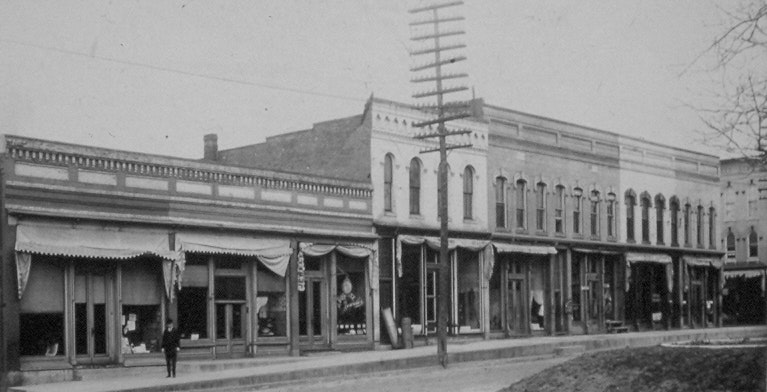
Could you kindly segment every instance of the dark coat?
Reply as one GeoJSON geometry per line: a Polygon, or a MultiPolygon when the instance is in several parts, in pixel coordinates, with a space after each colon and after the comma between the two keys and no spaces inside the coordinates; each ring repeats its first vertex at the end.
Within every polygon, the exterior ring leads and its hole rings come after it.
{"type": "Polygon", "coordinates": [[[170,331],[164,330],[162,338],[162,347],[166,353],[175,353],[180,346],[180,336],[177,328],[175,328],[170,331]]]}

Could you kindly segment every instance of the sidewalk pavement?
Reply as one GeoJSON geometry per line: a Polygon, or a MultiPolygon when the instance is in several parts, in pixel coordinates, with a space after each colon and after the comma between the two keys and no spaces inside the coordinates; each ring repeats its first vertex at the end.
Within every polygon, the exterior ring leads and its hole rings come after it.
{"type": "MultiPolygon", "coordinates": [[[[234,369],[186,374],[179,373],[177,378],[158,377],[156,371],[147,372],[146,376],[119,377],[96,381],[80,381],[13,387],[9,391],[48,392],[59,392],[76,391],[85,392],[108,391],[138,392],[243,389],[252,386],[264,385],[323,377],[409,369],[437,365],[436,344],[411,349],[337,353],[315,356],[295,357],[290,360],[283,358],[273,363],[261,357],[253,361],[253,366],[234,369]]],[[[498,339],[449,344],[447,350],[450,363],[519,357],[578,354],[587,351],[629,347],[651,346],[673,341],[717,339],[741,339],[747,337],[767,337],[767,327],[763,326],[639,332],[614,334],[531,337],[514,339],[498,339]]]]}

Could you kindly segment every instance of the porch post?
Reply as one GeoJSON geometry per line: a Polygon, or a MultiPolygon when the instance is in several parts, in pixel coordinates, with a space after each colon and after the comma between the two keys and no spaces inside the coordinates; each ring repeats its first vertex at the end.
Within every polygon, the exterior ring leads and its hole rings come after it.
{"type": "Polygon", "coordinates": [[[562,288],[564,301],[566,310],[564,316],[564,331],[569,334],[571,329],[572,307],[573,307],[571,295],[571,291],[572,251],[569,247],[566,250],[565,266],[563,279],[564,287],[562,288]]]}
{"type": "Polygon", "coordinates": [[[684,272],[683,274],[684,262],[683,257],[679,257],[677,261],[677,267],[678,275],[676,279],[677,285],[677,290],[676,303],[678,319],[675,326],[679,328],[683,328],[683,298],[684,284],[683,280],[684,272]]]}
{"type": "Polygon", "coordinates": [[[599,276],[598,275],[599,281],[599,290],[598,297],[599,320],[598,331],[604,331],[605,327],[605,311],[604,286],[605,256],[604,254],[600,254],[598,270],[599,276]]]}
{"type": "Polygon", "coordinates": [[[298,244],[296,240],[292,240],[290,245],[293,251],[290,257],[288,272],[289,278],[288,291],[290,316],[289,317],[289,323],[290,327],[289,334],[290,347],[289,348],[291,356],[300,356],[299,337],[299,317],[298,284],[297,258],[299,250],[298,244]]]}
{"type": "Polygon", "coordinates": [[[330,278],[328,283],[329,291],[328,295],[329,309],[329,339],[331,348],[335,349],[337,341],[337,308],[335,299],[337,294],[337,251],[333,250],[330,254],[330,261],[329,272],[330,278]]]}
{"type": "Polygon", "coordinates": [[[548,299],[544,301],[546,305],[545,320],[544,319],[546,330],[548,335],[554,335],[555,331],[554,321],[555,323],[555,307],[556,307],[554,291],[555,279],[554,273],[555,269],[555,260],[556,254],[550,254],[549,259],[546,283],[548,286],[547,295],[548,293],[548,299]]]}

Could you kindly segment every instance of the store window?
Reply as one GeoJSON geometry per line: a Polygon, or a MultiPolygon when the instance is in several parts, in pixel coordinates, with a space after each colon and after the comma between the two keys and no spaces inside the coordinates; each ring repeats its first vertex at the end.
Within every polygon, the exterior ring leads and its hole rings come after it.
{"type": "Polygon", "coordinates": [[[420,310],[421,286],[421,258],[422,246],[409,245],[403,244],[401,260],[403,272],[398,282],[399,297],[398,298],[398,311],[400,318],[409,317],[413,325],[422,325],[422,319],[420,310]]]}
{"type": "Polygon", "coordinates": [[[123,354],[137,354],[157,352],[161,351],[161,339],[163,328],[163,321],[161,303],[164,294],[161,265],[159,260],[135,260],[122,264],[122,302],[121,327],[122,332],[121,349],[123,354]]]}
{"type": "Polygon", "coordinates": [[[208,338],[208,316],[209,270],[207,256],[187,253],[186,257],[187,259],[184,274],[183,286],[178,292],[177,306],[178,310],[178,327],[180,335],[184,339],[188,339],[195,340],[208,338]]]}
{"type": "Polygon", "coordinates": [[[506,204],[505,202],[506,198],[505,189],[506,183],[505,185],[506,179],[502,177],[498,177],[496,180],[495,192],[496,210],[496,227],[501,228],[506,228],[506,204]]]}
{"type": "Polygon", "coordinates": [[[337,272],[336,279],[337,288],[338,292],[336,296],[337,316],[337,333],[339,336],[348,335],[362,335],[367,334],[367,312],[365,268],[366,260],[355,258],[349,258],[339,254],[337,258],[336,268],[337,272]]]}
{"type": "Polygon", "coordinates": [[[384,210],[387,212],[393,212],[392,198],[393,178],[393,158],[392,154],[386,154],[384,164],[384,210]]]}
{"type": "Polygon", "coordinates": [[[257,263],[257,284],[256,310],[258,317],[258,337],[283,337],[287,336],[287,328],[288,318],[287,305],[288,301],[287,296],[286,279],[278,275],[260,263],[257,263]]]}
{"type": "Polygon", "coordinates": [[[420,201],[421,179],[421,163],[417,158],[413,158],[410,163],[409,176],[410,198],[410,215],[420,215],[420,201]]]}
{"type": "Polygon", "coordinates": [[[664,222],[665,199],[662,195],[658,194],[655,198],[656,220],[656,244],[664,244],[664,222]]]}
{"type": "Polygon", "coordinates": [[[565,197],[564,186],[558,185],[556,188],[556,206],[554,212],[555,232],[559,234],[564,234],[564,221],[565,201],[565,197]]]}
{"type": "Polygon", "coordinates": [[[523,180],[518,180],[516,183],[516,227],[519,229],[526,229],[527,227],[526,213],[527,209],[527,182],[523,180]]]}
{"type": "Polygon", "coordinates": [[[545,326],[544,322],[545,318],[544,300],[545,262],[534,262],[529,265],[530,271],[529,293],[530,307],[530,329],[534,331],[544,330],[545,326]]]}
{"type": "Polygon", "coordinates": [[[64,271],[59,260],[36,256],[32,260],[28,282],[20,303],[19,316],[19,348],[21,356],[42,356],[53,357],[65,355],[64,336],[64,271]]]}
{"type": "Polygon", "coordinates": [[[459,248],[457,251],[457,287],[458,293],[457,302],[459,333],[480,332],[480,285],[479,262],[478,253],[459,248]]]}
{"type": "Polygon", "coordinates": [[[583,191],[579,188],[575,188],[573,191],[573,234],[581,234],[581,218],[583,199],[583,191]]]}
{"type": "Polygon", "coordinates": [[[473,219],[473,204],[474,174],[474,170],[471,166],[467,166],[464,171],[463,182],[463,209],[464,219],[473,219]]]}

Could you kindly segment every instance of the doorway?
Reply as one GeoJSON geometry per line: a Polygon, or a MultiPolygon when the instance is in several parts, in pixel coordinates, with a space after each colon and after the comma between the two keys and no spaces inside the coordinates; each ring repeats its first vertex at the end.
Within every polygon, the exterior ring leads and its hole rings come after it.
{"type": "Polygon", "coordinates": [[[524,262],[520,260],[518,261],[510,260],[508,264],[506,296],[506,300],[505,315],[507,336],[513,336],[526,335],[528,332],[527,327],[527,295],[526,282],[524,270],[524,262]]]}
{"type": "Polygon", "coordinates": [[[113,360],[112,336],[113,324],[110,316],[114,314],[113,302],[114,298],[114,270],[106,268],[95,269],[91,267],[75,266],[74,285],[74,334],[76,363],[81,364],[92,364],[107,363],[113,360]]]}
{"type": "Polygon", "coordinates": [[[243,357],[246,352],[246,333],[247,329],[246,302],[247,283],[245,276],[224,276],[216,275],[215,283],[216,357],[243,357]]]}
{"type": "Polygon", "coordinates": [[[322,274],[313,274],[307,271],[305,279],[305,290],[299,292],[299,337],[301,349],[326,349],[330,347],[329,336],[329,325],[330,319],[328,305],[328,289],[327,281],[322,274]]]}

